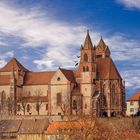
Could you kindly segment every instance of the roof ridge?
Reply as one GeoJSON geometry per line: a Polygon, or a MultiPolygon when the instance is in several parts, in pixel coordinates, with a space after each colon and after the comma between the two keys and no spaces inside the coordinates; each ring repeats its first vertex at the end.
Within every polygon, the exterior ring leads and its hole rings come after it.
{"type": "Polygon", "coordinates": [[[5,72],[9,71],[7,72],[11,71],[12,67],[22,69],[24,71],[30,71],[24,67],[14,56],[10,61],[8,61],[6,65],[0,69],[0,71],[7,71],[5,72]]]}

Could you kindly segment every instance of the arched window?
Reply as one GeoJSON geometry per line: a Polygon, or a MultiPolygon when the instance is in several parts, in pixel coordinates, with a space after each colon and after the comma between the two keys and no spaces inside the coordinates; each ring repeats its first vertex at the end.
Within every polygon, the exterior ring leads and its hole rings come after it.
{"type": "Polygon", "coordinates": [[[73,100],[73,109],[76,110],[77,108],[77,101],[75,100],[73,100]]]}
{"type": "Polygon", "coordinates": [[[40,107],[40,106],[38,102],[36,104],[36,111],[38,111],[39,113],[40,107]]]}
{"type": "Polygon", "coordinates": [[[84,61],[87,62],[88,62],[88,56],[85,52],[84,57],[84,61]]]}
{"type": "Polygon", "coordinates": [[[5,91],[2,91],[1,94],[1,106],[3,107],[5,105],[6,101],[6,96],[5,91]]]}
{"type": "Polygon", "coordinates": [[[48,110],[48,104],[46,104],[46,110],[48,110]]]}
{"type": "Polygon", "coordinates": [[[112,104],[116,103],[115,102],[115,85],[113,84],[111,89],[112,99],[111,97],[112,101],[112,104]]]}
{"type": "Polygon", "coordinates": [[[83,67],[83,72],[85,72],[85,67],[83,67]]]}
{"type": "Polygon", "coordinates": [[[86,69],[87,73],[89,71],[89,67],[87,65],[86,69]]]}
{"type": "Polygon", "coordinates": [[[61,105],[62,101],[62,98],[61,93],[57,93],[57,105],[61,105]]]}
{"type": "Polygon", "coordinates": [[[30,104],[27,104],[27,112],[31,111],[30,110],[30,104]]]}

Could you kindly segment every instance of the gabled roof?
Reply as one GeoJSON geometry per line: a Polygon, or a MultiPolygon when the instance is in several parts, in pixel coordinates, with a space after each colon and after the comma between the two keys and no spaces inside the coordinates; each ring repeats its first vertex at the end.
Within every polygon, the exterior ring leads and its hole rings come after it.
{"type": "Polygon", "coordinates": [[[68,70],[60,68],[59,67],[60,70],[64,75],[67,79],[69,81],[73,83],[77,82],[75,80],[74,74],[72,70],[68,70]]]}
{"type": "Polygon", "coordinates": [[[10,75],[0,75],[0,85],[9,85],[10,83],[10,75]]]}
{"type": "Polygon", "coordinates": [[[53,71],[49,71],[47,72],[28,72],[25,74],[24,85],[37,85],[48,84],[53,76],[55,72],[53,71]]]}
{"type": "Polygon", "coordinates": [[[12,58],[4,67],[0,69],[0,72],[9,72],[13,70],[11,69],[17,70],[30,71],[26,69],[16,58],[12,58]]]}
{"type": "Polygon", "coordinates": [[[23,120],[19,130],[19,134],[41,134],[45,131],[43,130],[46,130],[48,126],[48,120],[44,119],[27,119],[29,120],[26,119],[24,120],[23,120]]]}
{"type": "Polygon", "coordinates": [[[18,132],[21,124],[21,120],[1,120],[0,123],[0,133],[14,133],[18,132]]]}
{"type": "Polygon", "coordinates": [[[138,101],[140,97],[140,91],[138,91],[138,92],[132,95],[127,101],[138,101]]]}
{"type": "Polygon", "coordinates": [[[99,58],[97,59],[96,60],[97,66],[97,70],[99,73],[99,79],[122,79],[114,63],[111,58],[99,58]]]}
{"type": "Polygon", "coordinates": [[[96,55],[102,55],[104,53],[108,55],[110,55],[110,51],[108,47],[105,43],[102,37],[101,38],[96,48],[96,55]]]}
{"type": "Polygon", "coordinates": [[[102,47],[100,48],[106,49],[107,46],[104,41],[102,37],[101,38],[97,46],[98,47],[102,47]]]}
{"type": "Polygon", "coordinates": [[[84,46],[83,48],[86,49],[93,49],[93,45],[89,34],[89,31],[87,31],[87,34],[85,39],[84,46]]]}
{"type": "Polygon", "coordinates": [[[59,131],[60,129],[64,131],[61,132],[66,133],[68,133],[68,130],[72,129],[71,130],[77,129],[75,130],[87,129],[87,127],[92,127],[90,128],[94,127],[95,122],[91,121],[63,121],[65,122],[59,121],[61,122],[50,122],[48,127],[45,132],[47,134],[56,134],[60,133],[59,131]]]}

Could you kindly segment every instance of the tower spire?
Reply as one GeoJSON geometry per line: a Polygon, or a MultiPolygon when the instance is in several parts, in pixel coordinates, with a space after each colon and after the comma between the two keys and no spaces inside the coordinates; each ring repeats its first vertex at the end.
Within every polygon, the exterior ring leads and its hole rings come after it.
{"type": "Polygon", "coordinates": [[[87,34],[85,39],[84,48],[85,49],[93,49],[93,47],[91,39],[89,34],[89,30],[87,30],[87,34]]]}
{"type": "Polygon", "coordinates": [[[101,55],[104,56],[110,56],[110,51],[108,47],[104,41],[102,35],[101,38],[97,46],[96,51],[96,55],[101,56],[101,55]]]}

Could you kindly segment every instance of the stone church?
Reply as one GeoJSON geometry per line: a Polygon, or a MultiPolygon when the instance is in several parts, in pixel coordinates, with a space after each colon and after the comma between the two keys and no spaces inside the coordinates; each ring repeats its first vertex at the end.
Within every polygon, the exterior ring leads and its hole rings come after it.
{"type": "Polygon", "coordinates": [[[111,57],[111,53],[108,47],[105,43],[102,37],[97,45],[93,45],[90,37],[89,33],[87,33],[84,44],[80,49],[80,58],[79,67],[75,70],[68,70],[61,68],[59,68],[55,71],[37,72],[33,72],[27,69],[15,58],[11,59],[4,67],[0,69],[0,113],[6,113],[16,115],[46,115],[50,116],[67,115],[92,115],[95,117],[108,117],[120,115],[123,116],[125,115],[125,84],[118,71],[111,57]]]}

